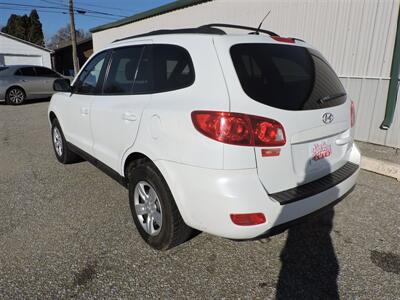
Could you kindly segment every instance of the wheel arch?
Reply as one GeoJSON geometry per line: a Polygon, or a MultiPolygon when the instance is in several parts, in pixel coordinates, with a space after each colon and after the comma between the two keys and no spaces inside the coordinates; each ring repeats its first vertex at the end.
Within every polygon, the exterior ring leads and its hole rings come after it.
{"type": "Polygon", "coordinates": [[[25,96],[25,98],[27,98],[27,94],[25,90],[22,86],[14,84],[10,86],[7,89],[5,94],[7,98],[7,96],[9,91],[13,88],[18,88],[22,90],[25,96]]]}
{"type": "Polygon", "coordinates": [[[137,162],[144,160],[144,161],[148,161],[152,162],[152,161],[149,157],[144,154],[140,152],[133,152],[129,154],[125,160],[123,166],[124,177],[127,178],[128,178],[128,169],[131,164],[137,162]]]}
{"type": "Polygon", "coordinates": [[[175,187],[175,184],[173,178],[164,165],[161,160],[154,161],[148,156],[141,152],[137,151],[129,154],[125,160],[123,169],[125,178],[128,179],[129,174],[128,173],[130,164],[137,162],[144,161],[152,162],[159,173],[163,178],[167,184],[168,188],[172,194],[176,205],[182,218],[187,225],[191,226],[192,222],[191,222],[184,205],[181,200],[180,194],[175,187]]]}
{"type": "Polygon", "coordinates": [[[52,121],[58,118],[57,117],[56,114],[52,111],[50,111],[49,114],[49,119],[50,123],[54,122],[52,121]]]}

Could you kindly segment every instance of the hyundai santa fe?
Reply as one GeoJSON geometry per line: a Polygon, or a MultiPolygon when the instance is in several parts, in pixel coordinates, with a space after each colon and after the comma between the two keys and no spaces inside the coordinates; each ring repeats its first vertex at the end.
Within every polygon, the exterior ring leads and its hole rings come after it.
{"type": "Polygon", "coordinates": [[[115,41],[89,59],[71,85],[64,79],[55,80],[54,89],[60,92],[53,95],[48,112],[55,155],[60,162],[66,164],[86,159],[128,188],[131,212],[140,235],[153,248],[165,250],[184,242],[197,230],[232,239],[250,239],[278,233],[308,216],[334,205],[353,189],[359,172],[360,154],[353,140],[355,116],[354,106],[333,69],[316,49],[299,39],[282,37],[268,31],[258,29],[247,34],[226,34],[221,24],[189,29],[158,31],[115,41]]]}

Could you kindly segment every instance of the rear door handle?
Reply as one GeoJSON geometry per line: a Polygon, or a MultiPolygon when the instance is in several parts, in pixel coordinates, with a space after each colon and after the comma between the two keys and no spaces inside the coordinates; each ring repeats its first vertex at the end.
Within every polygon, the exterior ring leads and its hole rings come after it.
{"type": "Polygon", "coordinates": [[[137,118],[135,114],[134,113],[126,112],[124,114],[123,112],[122,118],[123,120],[130,121],[136,121],[137,118]]]}
{"type": "Polygon", "coordinates": [[[89,108],[85,107],[81,107],[80,112],[82,116],[85,116],[89,114],[89,108]]]}

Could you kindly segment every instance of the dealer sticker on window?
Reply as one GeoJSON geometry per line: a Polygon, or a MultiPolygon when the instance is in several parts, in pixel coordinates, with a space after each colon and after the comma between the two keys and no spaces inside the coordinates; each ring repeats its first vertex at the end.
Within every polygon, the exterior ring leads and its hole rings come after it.
{"type": "Polygon", "coordinates": [[[319,141],[321,142],[313,143],[311,146],[311,162],[315,162],[324,158],[331,156],[332,152],[332,148],[331,144],[328,143],[328,141],[319,141]]]}

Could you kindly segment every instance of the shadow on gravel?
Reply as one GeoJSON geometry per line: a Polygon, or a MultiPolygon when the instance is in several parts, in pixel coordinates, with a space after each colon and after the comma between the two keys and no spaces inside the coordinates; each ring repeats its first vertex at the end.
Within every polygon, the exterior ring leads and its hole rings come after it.
{"type": "Polygon", "coordinates": [[[384,271],[396,274],[400,274],[400,256],[393,253],[374,250],[370,251],[370,258],[373,263],[384,271]]]}
{"type": "Polygon", "coordinates": [[[77,273],[75,274],[74,279],[74,286],[82,286],[87,284],[93,280],[96,276],[97,271],[96,273],[97,262],[95,261],[93,262],[88,262],[83,269],[82,269],[77,273]]]}
{"type": "MultiPolygon", "coordinates": [[[[330,209],[324,213],[308,220],[304,223],[291,227],[288,231],[288,236],[284,247],[280,256],[282,264],[276,289],[276,299],[339,299],[337,280],[339,272],[339,266],[330,235],[332,229],[334,213],[334,209],[330,209]]],[[[304,182],[309,182],[308,177],[316,169],[329,168],[328,162],[324,159],[317,162],[318,163],[309,161],[307,165],[304,182]]],[[[338,198],[339,191],[334,190],[335,197],[338,198]]],[[[284,208],[281,215],[285,214],[284,208]]]]}

